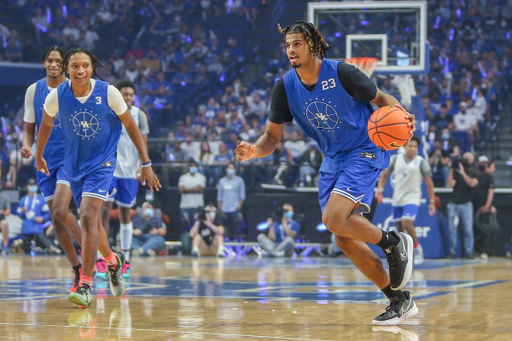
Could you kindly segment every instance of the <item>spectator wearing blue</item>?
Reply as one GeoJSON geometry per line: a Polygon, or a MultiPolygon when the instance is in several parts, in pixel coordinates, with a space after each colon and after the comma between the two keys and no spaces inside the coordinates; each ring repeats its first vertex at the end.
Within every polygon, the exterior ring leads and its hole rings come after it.
{"type": "Polygon", "coordinates": [[[300,230],[300,226],[299,223],[292,219],[294,212],[293,206],[287,202],[273,214],[272,217],[267,219],[267,223],[269,224],[268,232],[268,236],[263,233],[259,234],[257,238],[258,242],[265,251],[264,255],[268,255],[274,257],[283,257],[292,253],[294,248],[294,238],[300,230]]]}
{"type": "Polygon", "coordinates": [[[238,231],[238,227],[243,220],[241,212],[241,208],[246,197],[244,180],[240,177],[236,175],[236,168],[234,163],[228,163],[226,171],[227,175],[219,180],[218,186],[217,207],[225,214],[229,237],[231,240],[238,231]]]}
{"type": "Polygon", "coordinates": [[[44,234],[44,223],[50,219],[50,214],[49,209],[44,198],[41,194],[38,194],[38,187],[35,179],[30,179],[26,186],[28,193],[27,195],[20,199],[19,207],[17,209],[17,214],[22,220],[22,236],[24,240],[24,244],[23,248],[27,253],[33,250],[31,246],[49,250],[53,253],[59,253],[51,240],[44,234]]]}
{"type": "Polygon", "coordinates": [[[3,245],[2,254],[10,254],[9,245],[9,226],[6,217],[11,214],[11,204],[10,199],[8,195],[2,191],[3,187],[3,183],[0,183],[0,229],[2,233],[3,241],[3,245]]]}
{"type": "Polygon", "coordinates": [[[145,255],[155,256],[156,255],[165,248],[165,241],[164,237],[166,234],[166,227],[160,217],[155,216],[155,211],[153,206],[148,201],[142,205],[142,210],[141,215],[137,215],[132,219],[133,229],[132,253],[134,256],[145,255]]]}
{"type": "Polygon", "coordinates": [[[230,109],[230,118],[228,122],[228,128],[231,132],[235,132],[237,134],[241,133],[244,129],[245,119],[241,119],[239,116],[237,107],[233,105],[230,109]]]}

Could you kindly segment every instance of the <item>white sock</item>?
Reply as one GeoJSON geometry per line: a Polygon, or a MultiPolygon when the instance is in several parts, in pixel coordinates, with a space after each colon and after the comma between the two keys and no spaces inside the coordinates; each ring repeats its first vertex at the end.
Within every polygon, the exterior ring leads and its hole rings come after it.
{"type": "Polygon", "coordinates": [[[104,258],[101,254],[99,250],[97,252],[97,259],[104,259],[104,258]]]}
{"type": "Polygon", "coordinates": [[[218,250],[217,252],[218,256],[220,254],[224,254],[224,247],[222,246],[218,246],[218,250]]]}
{"type": "Polygon", "coordinates": [[[194,253],[200,254],[200,250],[199,250],[198,246],[193,246],[191,252],[194,253]]]}
{"type": "Polygon", "coordinates": [[[121,249],[124,254],[125,258],[125,260],[129,260],[129,252],[131,248],[132,241],[133,235],[133,225],[131,222],[128,224],[120,224],[120,239],[121,249]]]}

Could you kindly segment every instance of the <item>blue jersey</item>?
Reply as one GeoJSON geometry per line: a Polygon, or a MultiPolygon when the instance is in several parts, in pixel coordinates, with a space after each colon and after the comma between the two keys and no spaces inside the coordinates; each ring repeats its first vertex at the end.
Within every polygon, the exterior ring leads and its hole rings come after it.
{"type": "Polygon", "coordinates": [[[122,125],[117,115],[113,112],[108,103],[108,83],[96,80],[94,88],[86,102],[82,104],[74,95],[67,81],[59,85],[56,90],[58,92],[59,112],[66,140],[65,147],[65,172],[71,182],[81,181],[87,175],[100,169],[111,168],[113,173],[116,166],[116,157],[117,145],[120,138],[122,125]]]}
{"type": "Polygon", "coordinates": [[[370,103],[355,100],[340,83],[337,71],[338,61],[323,59],[318,80],[312,91],[308,91],[302,83],[295,69],[288,71],[283,78],[290,111],[297,123],[309,137],[318,142],[319,147],[325,156],[321,171],[334,169],[342,161],[350,159],[357,160],[379,169],[387,167],[389,163],[389,152],[379,148],[370,140],[367,130],[367,123],[373,111],[370,103]]]}
{"type": "MultiPolygon", "coordinates": [[[[64,139],[64,134],[58,114],[56,114],[52,131],[47,143],[43,156],[47,163],[49,170],[60,167],[64,165],[65,146],[64,139]]],[[[34,96],[34,108],[36,120],[36,126],[38,130],[42,120],[44,102],[50,91],[49,91],[46,79],[45,77],[36,82],[36,88],[34,96]]]]}

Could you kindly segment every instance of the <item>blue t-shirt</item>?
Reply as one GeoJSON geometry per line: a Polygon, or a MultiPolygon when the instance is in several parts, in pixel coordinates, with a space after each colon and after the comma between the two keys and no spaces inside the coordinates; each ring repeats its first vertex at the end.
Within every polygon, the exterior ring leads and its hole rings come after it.
{"type": "Polygon", "coordinates": [[[108,88],[109,84],[103,81],[96,80],[95,87],[86,102],[82,104],[74,95],[67,81],[59,85],[55,91],[58,91],[59,113],[65,135],[65,172],[71,182],[78,182],[88,174],[108,167],[113,172],[116,166],[116,158],[117,146],[121,133],[122,124],[117,116],[108,105],[108,88]]]}
{"type": "MultiPolygon", "coordinates": [[[[274,231],[276,236],[276,240],[273,242],[277,243],[281,243],[287,236],[285,229],[281,222],[273,222],[274,231]]],[[[288,223],[291,230],[296,231],[294,232],[299,233],[300,229],[300,227],[299,223],[292,219],[291,219],[288,223]]]]}
{"type": "MultiPolygon", "coordinates": [[[[64,165],[65,146],[64,139],[64,134],[58,113],[55,117],[53,128],[44,151],[43,156],[47,163],[49,170],[60,167],[64,165]]],[[[36,128],[39,129],[42,119],[44,102],[49,92],[46,77],[36,82],[36,88],[34,96],[34,108],[36,120],[36,128]]]]}
{"type": "Polygon", "coordinates": [[[227,155],[217,155],[214,157],[214,161],[216,161],[220,164],[225,164],[227,162],[232,160],[232,158],[230,154],[225,154],[227,155]]]}

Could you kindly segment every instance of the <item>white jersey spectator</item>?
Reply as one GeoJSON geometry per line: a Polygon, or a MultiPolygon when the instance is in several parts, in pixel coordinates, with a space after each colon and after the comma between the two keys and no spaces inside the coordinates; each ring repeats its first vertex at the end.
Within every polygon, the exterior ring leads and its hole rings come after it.
{"type": "Polygon", "coordinates": [[[457,130],[472,130],[477,124],[477,120],[475,116],[467,112],[467,103],[463,102],[461,102],[459,108],[460,106],[460,111],[455,115],[453,120],[455,126],[457,130]]]}

